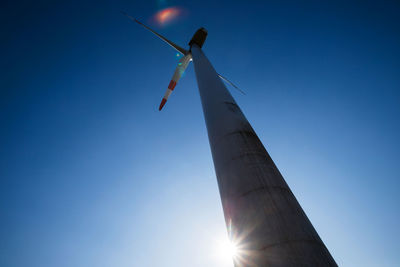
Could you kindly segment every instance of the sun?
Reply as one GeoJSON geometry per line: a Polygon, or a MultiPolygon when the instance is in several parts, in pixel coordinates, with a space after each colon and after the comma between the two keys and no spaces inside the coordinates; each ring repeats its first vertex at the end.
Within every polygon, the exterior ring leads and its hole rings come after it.
{"type": "Polygon", "coordinates": [[[217,249],[217,253],[220,259],[224,261],[225,262],[232,262],[238,254],[238,249],[236,244],[232,242],[227,238],[223,238],[225,239],[219,241],[218,244],[217,249]]]}

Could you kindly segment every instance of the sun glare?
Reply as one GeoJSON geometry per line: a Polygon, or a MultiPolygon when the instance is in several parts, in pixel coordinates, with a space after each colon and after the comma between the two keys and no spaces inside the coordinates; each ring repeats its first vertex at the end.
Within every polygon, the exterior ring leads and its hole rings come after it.
{"type": "Polygon", "coordinates": [[[238,252],[237,246],[226,238],[224,240],[220,240],[218,243],[217,250],[217,254],[221,260],[228,263],[229,262],[231,263],[233,259],[237,256],[238,252]]]}

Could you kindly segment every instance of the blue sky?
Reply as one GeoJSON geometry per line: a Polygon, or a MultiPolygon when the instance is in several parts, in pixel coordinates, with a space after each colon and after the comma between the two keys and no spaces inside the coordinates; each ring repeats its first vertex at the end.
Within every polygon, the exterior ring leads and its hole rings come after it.
{"type": "Polygon", "coordinates": [[[227,236],[194,72],[191,64],[161,113],[157,109],[178,61],[173,50],[119,13],[121,9],[146,22],[184,48],[197,28],[204,26],[209,34],[203,49],[217,70],[248,93],[244,96],[229,88],[261,139],[339,266],[398,266],[400,262],[399,227],[399,189],[400,81],[400,5],[394,1],[337,1],[328,4],[317,1],[192,1],[160,1],[68,1],[55,3],[50,1],[4,3],[0,10],[2,23],[0,98],[0,265],[10,267],[83,266],[232,266],[217,253],[216,244],[227,236]],[[186,15],[161,28],[149,20],[158,10],[171,6],[185,8],[186,15]]]}

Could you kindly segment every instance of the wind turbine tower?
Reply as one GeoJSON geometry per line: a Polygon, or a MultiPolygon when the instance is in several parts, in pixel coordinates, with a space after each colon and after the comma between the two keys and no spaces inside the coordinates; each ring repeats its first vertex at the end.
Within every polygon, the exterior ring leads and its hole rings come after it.
{"type": "Polygon", "coordinates": [[[201,49],[207,37],[207,31],[203,28],[198,29],[190,41],[188,50],[182,48],[154,31],[134,18],[126,15],[134,21],[140,24],[166,42],[183,55],[178,65],[159,108],[161,110],[188,64],[193,61],[205,119],[217,179],[228,233],[232,243],[238,247],[239,253],[233,259],[235,267],[252,266],[338,266],[309,220],[276,166],[241,110],[223,83],[222,78],[215,70],[201,49]]]}

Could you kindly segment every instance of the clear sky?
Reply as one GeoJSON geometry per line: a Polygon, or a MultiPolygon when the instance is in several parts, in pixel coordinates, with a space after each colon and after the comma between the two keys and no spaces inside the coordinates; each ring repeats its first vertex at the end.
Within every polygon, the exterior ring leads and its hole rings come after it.
{"type": "Polygon", "coordinates": [[[178,61],[176,52],[141,27],[120,14],[122,9],[145,22],[185,48],[197,28],[204,26],[209,34],[203,49],[217,70],[247,92],[246,97],[228,87],[261,139],[339,266],[400,266],[399,228],[400,74],[400,3],[392,1],[209,1],[71,1],[15,1],[1,4],[0,155],[0,267],[28,267],[232,266],[215,248],[227,236],[193,66],[189,67],[161,113],[157,109],[178,61]],[[175,5],[185,11],[167,25],[158,25],[151,18],[158,10],[175,5]]]}

